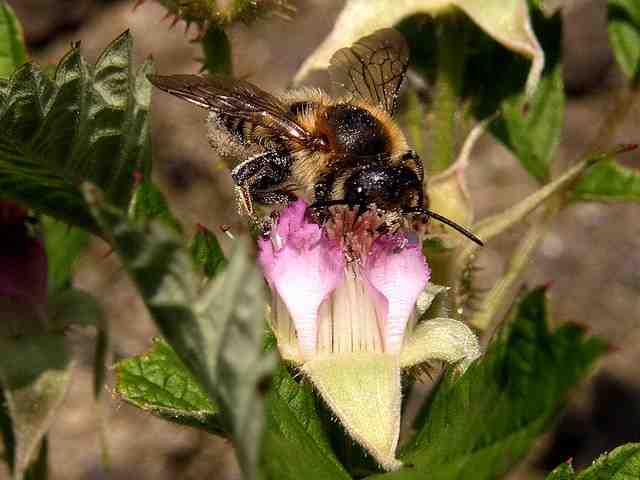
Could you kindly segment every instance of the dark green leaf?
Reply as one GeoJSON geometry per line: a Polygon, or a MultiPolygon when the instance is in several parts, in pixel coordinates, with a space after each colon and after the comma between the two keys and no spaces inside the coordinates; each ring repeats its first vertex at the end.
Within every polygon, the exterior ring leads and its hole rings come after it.
{"type": "Polygon", "coordinates": [[[263,449],[262,462],[267,478],[275,480],[321,479],[332,480],[349,479],[351,478],[337,460],[329,445],[316,409],[316,402],[311,385],[307,383],[298,383],[283,365],[274,376],[266,405],[267,423],[263,449]]]}
{"type": "Polygon", "coordinates": [[[117,379],[116,390],[125,401],[162,418],[177,423],[201,428],[210,432],[220,434],[224,431],[219,419],[219,409],[209,399],[206,393],[170,346],[163,339],[155,339],[152,349],[144,355],[129,358],[119,362],[116,366],[117,379]]]}
{"type": "Polygon", "coordinates": [[[631,80],[636,81],[640,80],[640,3],[636,0],[608,0],[608,25],[609,39],[616,59],[622,70],[631,80]]]}
{"type": "Polygon", "coordinates": [[[0,78],[8,78],[16,68],[26,62],[28,59],[24,41],[22,28],[12,9],[5,1],[0,1],[0,78]]]}
{"type": "Polygon", "coordinates": [[[49,288],[50,292],[54,292],[69,287],[71,283],[73,270],[75,263],[88,244],[89,239],[89,235],[86,231],[76,227],[72,227],[62,222],[57,221],[48,217],[43,217],[43,225],[45,232],[45,244],[48,261],[48,272],[49,288]]]}
{"type": "Polygon", "coordinates": [[[12,422],[14,449],[14,458],[10,461],[14,466],[15,476],[20,479],[37,456],[40,449],[41,441],[56,417],[57,411],[63,400],[70,382],[71,374],[70,359],[63,334],[51,334],[16,337],[17,338],[0,337],[0,382],[4,389],[4,396],[12,422]]]}
{"type": "Polygon", "coordinates": [[[640,478],[640,443],[623,445],[600,457],[590,466],[576,475],[572,467],[566,464],[561,465],[548,475],[545,480],[624,480],[640,478]]]}
{"type": "Polygon", "coordinates": [[[515,154],[527,171],[541,182],[549,180],[549,167],[559,142],[564,117],[564,94],[560,59],[561,47],[561,17],[559,13],[549,19],[535,9],[532,13],[533,26],[545,52],[545,68],[539,84],[532,98],[526,98],[523,90],[530,66],[528,61],[514,53],[503,49],[476,28],[472,38],[476,42],[465,74],[467,95],[471,97],[475,113],[480,119],[499,111],[499,116],[491,124],[491,131],[501,142],[515,154]]]}
{"type": "Polygon", "coordinates": [[[627,480],[640,478],[640,444],[637,443],[620,446],[609,453],[601,456],[588,468],[583,471],[577,476],[577,480],[627,480]]]}
{"type": "Polygon", "coordinates": [[[34,64],[26,64],[16,71],[0,100],[0,192],[53,217],[73,225],[95,230],[95,223],[84,203],[79,186],[84,179],[101,186],[110,202],[123,208],[128,206],[134,183],[134,171],[146,178],[150,167],[150,147],[148,131],[148,113],[150,97],[150,85],[145,77],[152,69],[148,61],[134,74],[131,59],[131,36],[126,32],[113,42],[100,56],[95,66],[87,66],[76,46],[60,61],[53,81],[34,64]]]}
{"type": "Polygon", "coordinates": [[[636,201],[640,200],[640,173],[633,169],[622,166],[612,159],[604,161],[595,166],[579,181],[574,190],[574,195],[577,200],[607,201],[636,201]]]}
{"type": "Polygon", "coordinates": [[[224,29],[215,25],[210,25],[201,41],[203,51],[205,56],[203,62],[202,70],[212,74],[220,74],[231,75],[232,71],[231,46],[227,35],[224,29]]]}
{"type": "Polygon", "coordinates": [[[575,480],[575,473],[571,465],[566,462],[558,467],[552,472],[547,476],[545,480],[575,480]]]}
{"type": "Polygon", "coordinates": [[[95,188],[88,186],[84,190],[95,217],[106,235],[110,237],[115,249],[138,288],[150,312],[166,339],[189,368],[211,398],[219,407],[237,450],[240,464],[249,480],[256,477],[263,421],[262,387],[273,367],[273,355],[262,352],[265,299],[263,280],[254,261],[249,257],[247,244],[240,241],[224,273],[201,288],[202,278],[197,276],[189,252],[178,235],[160,223],[152,222],[144,230],[130,223],[122,213],[104,204],[95,188]]]}
{"type": "Polygon", "coordinates": [[[129,207],[128,213],[131,220],[136,223],[143,224],[153,219],[159,219],[178,232],[182,232],[180,224],[170,211],[167,201],[162,193],[153,182],[145,178],[134,190],[129,207]]]}
{"type": "Polygon", "coordinates": [[[227,263],[221,248],[215,235],[205,227],[199,224],[198,229],[191,243],[190,248],[191,255],[195,265],[199,267],[207,278],[213,278],[224,269],[227,263]]]}
{"type": "Polygon", "coordinates": [[[482,359],[471,366],[462,378],[456,380],[451,372],[446,375],[418,417],[416,435],[402,451],[401,460],[413,466],[374,478],[384,479],[418,479],[443,480],[467,478],[478,480],[500,478],[526,454],[537,437],[548,428],[563,406],[569,390],[579,382],[606,348],[604,342],[596,338],[585,339],[582,329],[566,324],[551,334],[548,329],[545,290],[540,287],[527,295],[513,312],[509,326],[491,345],[482,359]]]}

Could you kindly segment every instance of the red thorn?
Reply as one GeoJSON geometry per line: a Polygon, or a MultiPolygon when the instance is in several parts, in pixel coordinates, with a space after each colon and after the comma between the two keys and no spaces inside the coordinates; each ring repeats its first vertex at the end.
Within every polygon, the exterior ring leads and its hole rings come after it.
{"type": "Polygon", "coordinates": [[[141,183],[143,179],[143,175],[142,174],[139,170],[135,170],[132,175],[135,183],[137,187],[140,183],[141,183]]]}
{"type": "Polygon", "coordinates": [[[552,280],[548,280],[542,285],[543,289],[548,290],[553,287],[554,283],[554,281],[552,280]]]}
{"type": "Polygon", "coordinates": [[[133,8],[133,12],[134,12],[147,0],[136,0],[136,2],[133,8]]]}
{"type": "Polygon", "coordinates": [[[202,224],[198,222],[196,225],[197,230],[200,232],[205,232],[207,230],[205,226],[202,224]]]}
{"type": "Polygon", "coordinates": [[[607,347],[607,353],[611,354],[615,354],[619,353],[623,350],[622,347],[618,346],[619,345],[608,344],[607,347]]]}
{"type": "Polygon", "coordinates": [[[639,144],[635,143],[631,143],[627,144],[623,144],[622,147],[622,153],[632,151],[638,148],[639,144]]]}
{"type": "Polygon", "coordinates": [[[169,30],[172,30],[175,26],[180,20],[180,17],[177,15],[175,15],[169,27],[169,30]]]}
{"type": "Polygon", "coordinates": [[[573,461],[573,457],[569,457],[564,463],[571,466],[573,461]]]}

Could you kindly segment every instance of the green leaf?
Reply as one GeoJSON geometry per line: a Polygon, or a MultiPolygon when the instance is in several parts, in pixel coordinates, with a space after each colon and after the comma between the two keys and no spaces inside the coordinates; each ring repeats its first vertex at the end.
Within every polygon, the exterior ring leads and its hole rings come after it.
{"type": "Polygon", "coordinates": [[[302,478],[336,480],[351,478],[336,458],[325,435],[317,410],[315,397],[311,384],[297,382],[285,367],[281,366],[274,375],[266,405],[267,420],[262,459],[262,465],[267,477],[274,480],[298,480],[302,478]]]}
{"type": "Polygon", "coordinates": [[[155,184],[146,178],[135,188],[129,205],[128,214],[130,219],[134,222],[142,225],[153,219],[158,219],[164,222],[176,231],[181,232],[181,226],[177,219],[174,217],[164,196],[155,184]]]}
{"type": "Polygon", "coordinates": [[[619,447],[607,454],[601,456],[589,467],[583,471],[577,476],[577,480],[624,480],[640,478],[640,444],[637,443],[633,444],[627,444],[619,447]]]}
{"type": "Polygon", "coordinates": [[[564,463],[558,467],[552,472],[547,476],[545,480],[575,480],[575,473],[573,467],[568,463],[564,463]]]}
{"type": "Polygon", "coordinates": [[[558,467],[547,476],[545,480],[623,480],[640,478],[640,444],[637,443],[633,444],[628,444],[618,447],[609,453],[601,456],[589,467],[585,469],[576,475],[570,465],[564,464],[558,467]]]}
{"type": "Polygon", "coordinates": [[[5,1],[0,1],[0,78],[8,78],[16,68],[26,62],[28,59],[22,28],[12,9],[5,1]]]}
{"type": "Polygon", "coordinates": [[[89,243],[89,235],[86,231],[55,220],[49,217],[44,217],[42,221],[45,232],[45,246],[47,254],[48,264],[48,273],[49,289],[51,293],[62,289],[67,288],[71,285],[73,269],[76,262],[89,243]]]}
{"type": "Polygon", "coordinates": [[[194,264],[199,267],[207,278],[213,278],[225,268],[228,264],[216,237],[212,232],[202,225],[198,224],[198,229],[190,245],[190,251],[194,264]]]}
{"type": "Polygon", "coordinates": [[[126,401],[157,416],[176,423],[197,427],[213,433],[220,434],[224,432],[219,416],[219,408],[210,401],[206,393],[174,351],[164,340],[156,338],[150,351],[143,355],[129,358],[121,361],[116,365],[117,382],[116,391],[126,401]]]}
{"type": "Polygon", "coordinates": [[[224,29],[215,25],[210,25],[201,41],[203,51],[205,56],[203,60],[202,71],[206,71],[211,74],[219,74],[232,75],[231,45],[224,29]]]}
{"type": "Polygon", "coordinates": [[[473,33],[471,43],[475,42],[465,74],[467,95],[471,97],[476,116],[483,119],[499,111],[499,115],[491,124],[490,129],[497,139],[513,152],[526,170],[543,184],[550,179],[549,167],[559,144],[564,115],[565,100],[560,59],[561,45],[561,18],[560,13],[548,19],[538,11],[532,11],[532,20],[536,35],[541,41],[546,57],[542,77],[533,97],[527,98],[524,91],[529,65],[525,60],[497,46],[498,44],[479,37],[480,32],[473,33]],[[494,81],[499,71],[499,82],[494,81]]]}
{"type": "Polygon", "coordinates": [[[636,81],[640,80],[640,3],[636,0],[608,0],[608,26],[609,40],[616,59],[622,70],[632,81],[636,81]]]}
{"type": "Polygon", "coordinates": [[[600,201],[636,201],[640,200],[640,173],[636,170],[622,166],[612,159],[600,163],[592,168],[576,185],[573,192],[575,199],[579,200],[600,201]]]}
{"type": "Polygon", "coordinates": [[[35,64],[26,64],[18,69],[0,95],[0,192],[43,213],[76,226],[96,230],[94,221],[86,207],[79,186],[82,181],[89,180],[100,186],[111,203],[124,208],[128,206],[134,183],[134,171],[148,177],[150,166],[150,147],[148,127],[148,113],[151,88],[146,76],[151,70],[150,62],[145,63],[137,73],[133,72],[131,55],[132,41],[128,32],[116,39],[101,55],[94,66],[87,65],[76,45],[58,64],[53,81],[35,64]]]}
{"type": "Polygon", "coordinates": [[[50,334],[15,337],[0,337],[0,382],[4,389],[4,395],[12,424],[13,450],[14,457],[9,462],[13,465],[14,478],[22,478],[32,462],[37,458],[42,440],[52,424],[70,383],[71,375],[71,364],[64,336],[60,334],[50,334]]]}
{"type": "Polygon", "coordinates": [[[400,459],[411,466],[396,472],[374,477],[382,479],[417,479],[444,480],[466,478],[477,480],[500,478],[526,454],[537,437],[548,428],[563,407],[568,391],[584,377],[595,361],[605,350],[606,344],[598,338],[584,338],[584,332],[575,325],[564,325],[551,334],[548,326],[545,289],[539,288],[529,293],[514,310],[508,327],[490,346],[486,354],[458,380],[449,371],[419,415],[416,423],[417,433],[401,453],[400,459]]]}
{"type": "Polygon", "coordinates": [[[145,230],[129,222],[122,212],[103,204],[98,191],[87,185],[85,191],[88,202],[104,233],[111,238],[115,250],[140,292],[151,314],[166,339],[202,385],[212,401],[218,405],[235,445],[240,464],[247,478],[256,478],[262,428],[264,421],[262,393],[265,381],[273,368],[273,354],[262,352],[262,340],[264,329],[264,312],[266,301],[263,281],[256,264],[249,256],[247,243],[239,242],[224,273],[201,288],[202,278],[197,275],[188,250],[184,245],[182,238],[159,222],[151,222],[145,230]]]}

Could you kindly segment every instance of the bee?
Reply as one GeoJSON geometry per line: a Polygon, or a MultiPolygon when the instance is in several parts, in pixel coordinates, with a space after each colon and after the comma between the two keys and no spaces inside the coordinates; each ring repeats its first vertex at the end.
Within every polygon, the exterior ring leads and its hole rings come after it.
{"type": "Polygon", "coordinates": [[[424,192],[424,173],[421,159],[409,146],[405,137],[393,118],[398,106],[398,95],[408,67],[409,49],[404,37],[394,29],[383,29],[361,39],[351,46],[337,51],[331,59],[328,72],[336,91],[333,97],[318,89],[303,88],[278,95],[273,95],[246,81],[219,75],[202,76],[192,75],[149,76],[150,81],[158,88],[210,111],[209,123],[212,127],[211,142],[222,154],[234,154],[245,159],[230,172],[246,211],[252,216],[255,203],[262,205],[282,205],[298,198],[306,199],[313,210],[326,212],[330,206],[343,205],[363,211],[375,205],[378,210],[404,215],[421,215],[426,220],[431,217],[450,226],[480,245],[481,240],[465,228],[427,208],[428,200],[424,192]]]}

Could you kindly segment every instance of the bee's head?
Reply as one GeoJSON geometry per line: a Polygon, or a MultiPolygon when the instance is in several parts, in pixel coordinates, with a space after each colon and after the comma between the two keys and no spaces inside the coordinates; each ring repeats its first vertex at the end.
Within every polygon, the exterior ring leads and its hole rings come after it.
{"type": "Polygon", "coordinates": [[[367,206],[374,204],[381,209],[409,209],[422,206],[424,198],[422,183],[416,171],[406,166],[370,165],[356,170],[347,178],[344,184],[344,197],[345,203],[351,206],[367,206]]]}

